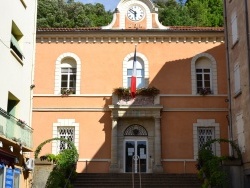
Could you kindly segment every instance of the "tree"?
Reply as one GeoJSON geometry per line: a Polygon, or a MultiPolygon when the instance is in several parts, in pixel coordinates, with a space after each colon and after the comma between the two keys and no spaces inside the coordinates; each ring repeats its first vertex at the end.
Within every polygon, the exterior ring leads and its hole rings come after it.
{"type": "Polygon", "coordinates": [[[179,0],[178,2],[174,0],[154,0],[154,2],[159,9],[159,20],[163,25],[174,26],[223,26],[223,2],[220,0],[187,0],[184,4],[184,0],[179,0]]]}
{"type": "Polygon", "coordinates": [[[112,19],[112,14],[110,11],[106,11],[103,5],[99,3],[95,4],[83,4],[79,2],[74,2],[74,0],[38,0],[37,27],[66,27],[70,28],[77,27],[92,27],[103,26],[109,24],[112,19]]]}

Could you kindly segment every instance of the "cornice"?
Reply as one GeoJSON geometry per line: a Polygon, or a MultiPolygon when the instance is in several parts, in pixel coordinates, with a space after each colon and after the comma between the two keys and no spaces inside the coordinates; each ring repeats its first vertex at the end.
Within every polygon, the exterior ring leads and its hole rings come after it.
{"type": "Polygon", "coordinates": [[[156,30],[152,31],[152,30],[139,31],[141,30],[122,31],[118,30],[118,31],[111,30],[113,31],[109,31],[75,32],[53,32],[45,31],[37,33],[37,43],[58,43],[56,44],[64,43],[62,44],[69,43],[92,43],[90,44],[97,43],[155,43],[214,43],[224,43],[224,32],[222,31],[175,31],[167,30],[169,31],[156,30]]]}

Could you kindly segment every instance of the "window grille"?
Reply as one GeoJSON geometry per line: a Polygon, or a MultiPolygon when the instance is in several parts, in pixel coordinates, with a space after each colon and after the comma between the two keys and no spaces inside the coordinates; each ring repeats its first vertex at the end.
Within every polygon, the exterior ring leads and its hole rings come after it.
{"type": "Polygon", "coordinates": [[[148,132],[147,131],[144,127],[140,125],[135,124],[133,125],[132,125],[126,128],[126,130],[124,132],[124,136],[148,136],[148,132]]]}
{"type": "MultiPolygon", "coordinates": [[[[58,127],[58,134],[59,138],[63,138],[73,142],[74,144],[75,137],[74,139],[75,135],[75,128],[73,127],[58,127]]],[[[70,149],[70,145],[67,143],[63,141],[60,141],[59,144],[59,151],[61,151],[65,149],[70,149]]]]}
{"type": "MultiPolygon", "coordinates": [[[[214,139],[214,128],[198,128],[198,145],[199,151],[205,143],[214,139]]],[[[214,149],[214,144],[211,144],[209,147],[209,149],[213,151],[214,152],[215,152],[214,149]]]]}

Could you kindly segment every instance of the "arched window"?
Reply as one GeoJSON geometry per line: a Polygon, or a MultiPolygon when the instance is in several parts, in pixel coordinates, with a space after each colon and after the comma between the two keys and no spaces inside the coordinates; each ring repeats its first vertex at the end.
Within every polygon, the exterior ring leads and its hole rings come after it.
{"type": "MultiPolygon", "coordinates": [[[[138,52],[136,54],[136,61],[137,59],[136,65],[136,69],[137,69],[136,73],[137,81],[136,79],[137,87],[138,88],[147,87],[149,83],[148,82],[149,75],[148,62],[147,58],[142,54],[138,52]]],[[[132,74],[133,66],[134,53],[130,53],[124,58],[123,63],[123,87],[130,87],[131,82],[131,78],[132,74]]]]}
{"type": "Polygon", "coordinates": [[[130,125],[129,128],[128,126],[124,132],[124,136],[148,136],[148,133],[146,129],[142,126],[137,124],[132,124],[134,125],[130,125]]]}
{"type": "Polygon", "coordinates": [[[193,58],[191,64],[191,70],[192,76],[191,74],[192,84],[192,94],[196,95],[197,94],[201,94],[205,91],[209,92],[211,94],[216,94],[218,93],[217,84],[217,68],[215,59],[209,54],[205,53],[201,53],[193,58]]]}
{"type": "Polygon", "coordinates": [[[79,57],[72,53],[64,53],[57,58],[55,68],[55,83],[54,94],[63,94],[62,92],[66,90],[67,91],[71,92],[67,94],[80,94],[80,85],[81,63],[79,57]]]}

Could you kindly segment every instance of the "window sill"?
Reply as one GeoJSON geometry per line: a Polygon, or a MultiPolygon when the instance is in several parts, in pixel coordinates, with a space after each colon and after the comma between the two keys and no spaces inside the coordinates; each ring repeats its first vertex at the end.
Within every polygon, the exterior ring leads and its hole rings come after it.
{"type": "Polygon", "coordinates": [[[10,50],[10,51],[12,54],[17,60],[22,66],[23,64],[23,60],[19,58],[17,54],[11,49],[10,50]]]}
{"type": "Polygon", "coordinates": [[[27,6],[24,0],[20,0],[24,7],[25,8],[27,8],[27,6]]]}
{"type": "Polygon", "coordinates": [[[242,91],[240,90],[234,93],[234,98],[235,98],[239,97],[242,93],[242,91]]]}

